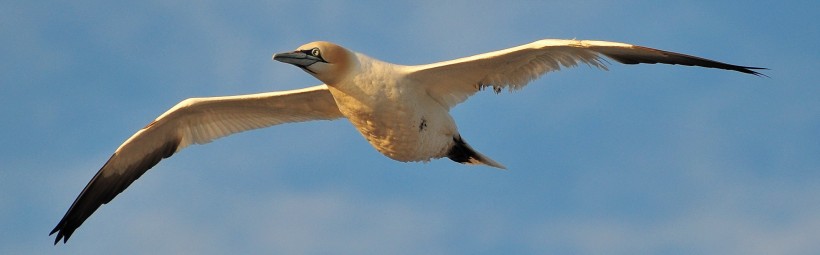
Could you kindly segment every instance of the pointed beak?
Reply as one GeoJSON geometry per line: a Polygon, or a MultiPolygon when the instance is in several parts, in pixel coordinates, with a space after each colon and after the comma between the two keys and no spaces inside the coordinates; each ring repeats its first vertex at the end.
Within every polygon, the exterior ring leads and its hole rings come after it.
{"type": "Polygon", "coordinates": [[[272,59],[278,61],[285,63],[292,64],[296,66],[301,68],[305,68],[317,62],[323,61],[320,58],[306,54],[306,53],[298,51],[294,52],[290,52],[274,54],[272,59]]]}

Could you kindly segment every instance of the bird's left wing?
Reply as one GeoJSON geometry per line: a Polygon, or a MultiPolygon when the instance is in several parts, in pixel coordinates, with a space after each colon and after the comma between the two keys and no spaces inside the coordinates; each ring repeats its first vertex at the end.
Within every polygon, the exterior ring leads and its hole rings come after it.
{"type": "Polygon", "coordinates": [[[623,43],[602,41],[546,39],[516,47],[438,63],[410,67],[407,77],[427,86],[428,93],[444,106],[450,108],[463,101],[481,89],[491,86],[497,93],[506,88],[513,90],[521,88],[531,81],[546,73],[559,70],[563,67],[574,67],[581,63],[607,70],[603,55],[624,64],[657,63],[696,66],[732,70],[760,76],[764,75],[753,70],[761,68],[733,65],[693,56],[623,43]]]}
{"type": "Polygon", "coordinates": [[[74,202],[62,219],[50,234],[57,232],[55,244],[61,240],[67,241],[73,232],[96,210],[102,205],[109,202],[143,174],[162,159],[170,156],[189,145],[207,143],[215,139],[235,133],[284,123],[317,120],[329,120],[343,117],[326,85],[321,85],[303,89],[236,96],[185,99],[133,135],[121,145],[87,185],[74,202]]]}

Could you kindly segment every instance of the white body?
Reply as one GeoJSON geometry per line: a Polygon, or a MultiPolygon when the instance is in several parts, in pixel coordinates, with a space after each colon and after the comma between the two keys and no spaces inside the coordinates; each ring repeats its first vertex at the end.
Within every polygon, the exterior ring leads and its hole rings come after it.
{"type": "Polygon", "coordinates": [[[359,65],[353,68],[360,70],[353,75],[329,88],[341,112],[357,129],[375,149],[394,160],[403,161],[427,161],[431,159],[444,157],[453,144],[453,136],[457,134],[455,122],[449,114],[449,108],[440,104],[428,95],[425,87],[413,80],[405,78],[409,68],[380,61],[361,54],[355,54],[359,65]]]}

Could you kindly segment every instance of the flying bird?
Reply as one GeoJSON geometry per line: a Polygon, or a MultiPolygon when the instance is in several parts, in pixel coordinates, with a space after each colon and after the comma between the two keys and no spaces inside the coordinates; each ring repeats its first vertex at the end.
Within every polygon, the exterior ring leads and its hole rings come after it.
{"type": "Polygon", "coordinates": [[[411,66],[387,63],[329,42],[310,42],[292,51],[273,55],[274,60],[295,65],[325,84],[294,90],[222,97],[190,98],[182,101],[139,130],[118,147],[113,154],[85,187],[50,234],[56,233],[55,245],[61,240],[65,243],[79,226],[100,206],[109,202],[158,162],[193,144],[203,144],[231,134],[285,123],[346,118],[377,151],[390,158],[402,162],[426,161],[446,157],[461,164],[482,165],[504,169],[503,165],[473,149],[460,135],[449,110],[480,90],[490,88],[497,93],[504,89],[517,90],[546,73],[583,64],[607,70],[605,57],[624,64],[657,63],[724,69],[760,76],[766,76],[756,70],[765,68],[734,65],[683,54],[623,43],[603,41],[546,39],[511,48],[438,63],[411,66]]]}

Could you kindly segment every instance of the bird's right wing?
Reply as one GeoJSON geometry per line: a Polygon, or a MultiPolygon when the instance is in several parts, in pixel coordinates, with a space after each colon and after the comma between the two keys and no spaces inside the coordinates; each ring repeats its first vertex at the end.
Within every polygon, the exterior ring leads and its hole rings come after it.
{"type": "Polygon", "coordinates": [[[121,145],[87,185],[74,202],[62,219],[50,234],[57,233],[55,244],[61,240],[67,241],[73,232],[101,205],[109,202],[143,174],[162,159],[170,156],[189,145],[207,143],[215,139],[235,133],[284,123],[317,120],[330,120],[343,117],[326,85],[321,85],[302,89],[286,91],[233,96],[185,99],[133,135],[121,145]]]}

